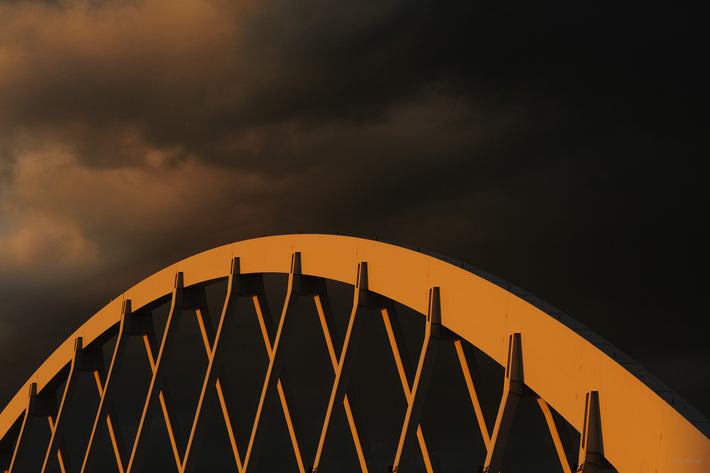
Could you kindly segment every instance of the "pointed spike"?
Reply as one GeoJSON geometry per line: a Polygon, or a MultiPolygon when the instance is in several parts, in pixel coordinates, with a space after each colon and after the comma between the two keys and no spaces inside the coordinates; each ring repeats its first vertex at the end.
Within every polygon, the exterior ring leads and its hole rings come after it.
{"type": "Polygon", "coordinates": [[[123,302],[121,310],[121,316],[130,315],[132,311],[131,306],[131,299],[125,299],[123,302]]]}
{"type": "Polygon", "coordinates": [[[599,468],[605,468],[608,463],[604,458],[601,418],[600,412],[599,395],[599,391],[591,391],[587,393],[585,401],[585,409],[584,428],[581,439],[578,463],[585,470],[595,471],[599,468]]]}
{"type": "Polygon", "coordinates": [[[295,275],[300,275],[302,271],[301,260],[301,253],[299,252],[294,252],[292,255],[291,269],[291,273],[295,275]]]}
{"type": "Polygon", "coordinates": [[[358,272],[356,286],[362,291],[366,291],[369,289],[368,278],[368,269],[367,262],[364,261],[358,264],[358,272]]]}
{"type": "Polygon", "coordinates": [[[174,287],[176,289],[180,289],[184,287],[184,279],[183,272],[177,272],[175,276],[175,280],[174,287]]]}
{"type": "Polygon", "coordinates": [[[433,324],[437,325],[441,325],[441,316],[440,293],[440,287],[435,286],[430,289],[429,294],[429,308],[427,318],[427,320],[433,324]]]}
{"type": "Polygon", "coordinates": [[[521,333],[515,333],[510,336],[509,344],[508,359],[506,373],[506,377],[510,379],[511,383],[517,381],[523,383],[524,381],[523,362],[522,358],[521,337],[521,333]]]}
{"type": "Polygon", "coordinates": [[[230,275],[236,275],[240,274],[240,257],[233,257],[230,263],[230,275]]]}

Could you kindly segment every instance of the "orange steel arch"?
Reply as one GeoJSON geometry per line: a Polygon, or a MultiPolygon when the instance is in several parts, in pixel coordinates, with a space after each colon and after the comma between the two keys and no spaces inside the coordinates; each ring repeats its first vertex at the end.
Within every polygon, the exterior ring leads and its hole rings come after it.
{"type": "MultiPolygon", "coordinates": [[[[486,467],[496,468],[497,448],[504,443],[511,408],[530,389],[538,397],[559,452],[560,446],[548,404],[581,433],[580,463],[593,472],[602,455],[620,472],[707,471],[710,451],[707,420],[668,390],[617,349],[564,314],[559,313],[520,290],[464,264],[390,244],[352,237],[308,234],[265,237],[233,243],[200,253],[167,267],[135,285],[91,317],[44,362],[0,414],[0,440],[16,425],[28,408],[28,391],[39,393],[62,370],[72,364],[78,336],[86,346],[121,323],[123,302],[129,300],[133,313],[173,291],[178,272],[185,287],[230,276],[230,265],[238,257],[240,274],[265,273],[299,274],[338,281],[390,298],[428,316],[427,331],[433,341],[442,327],[474,345],[506,368],[505,388],[497,420],[489,435],[484,426],[487,450],[486,467]]],[[[426,376],[426,338],[412,390],[395,466],[401,452],[401,443],[416,430],[417,388],[426,376]]],[[[337,398],[337,375],[332,397],[337,398]]],[[[469,389],[474,388],[468,376],[469,389]]]]}

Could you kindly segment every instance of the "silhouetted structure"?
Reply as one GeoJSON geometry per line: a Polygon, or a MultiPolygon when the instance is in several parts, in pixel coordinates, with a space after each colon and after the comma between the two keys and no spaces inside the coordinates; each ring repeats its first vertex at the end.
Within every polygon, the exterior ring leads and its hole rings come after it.
{"type": "MultiPolygon", "coordinates": [[[[617,349],[581,325],[520,290],[464,264],[388,244],[344,236],[289,235],[243,241],[204,252],[170,266],[134,286],[93,316],[50,356],[0,414],[0,466],[4,471],[121,472],[163,469],[178,471],[256,471],[261,457],[263,470],[339,471],[413,471],[462,470],[501,471],[509,438],[514,451],[522,444],[547,446],[561,471],[673,471],[704,471],[704,457],[710,450],[705,419],[617,349]],[[512,423],[519,403],[539,406],[542,430],[512,423]],[[280,315],[268,311],[276,299],[265,296],[287,277],[280,315]],[[409,363],[407,345],[418,347],[418,363],[409,363]],[[339,308],[345,294],[352,294],[352,303],[339,308]],[[274,411],[281,412],[283,423],[267,417],[274,411]],[[214,326],[210,314],[220,314],[214,326]]],[[[535,459],[535,451],[525,451],[525,465],[535,459]]]]}

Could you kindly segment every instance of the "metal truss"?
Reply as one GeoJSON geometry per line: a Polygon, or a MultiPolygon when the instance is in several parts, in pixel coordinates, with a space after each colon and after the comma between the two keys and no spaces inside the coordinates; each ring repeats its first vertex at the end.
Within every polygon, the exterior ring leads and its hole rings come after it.
{"type": "Polygon", "coordinates": [[[418,454],[425,472],[441,471],[429,448],[422,414],[427,408],[427,392],[437,368],[437,353],[444,349],[454,352],[474,420],[486,453],[477,464],[462,466],[464,471],[501,472],[516,410],[521,401],[540,407],[561,471],[653,471],[645,469],[685,461],[682,471],[704,471],[703,458],[710,450],[702,418],[688,419],[631,374],[584,337],[559,315],[553,317],[515,294],[476,275],[469,269],[418,252],[360,239],[319,235],[299,235],[258,239],[230,245],[195,256],[157,274],[138,285],[95,315],[49,358],[0,415],[0,468],[7,473],[26,472],[31,459],[42,452],[41,473],[52,471],[88,473],[97,454],[97,436],[108,435],[118,473],[136,473],[144,466],[151,426],[157,420],[165,426],[176,473],[194,472],[203,469],[194,453],[198,437],[217,428],[204,420],[208,403],[218,407],[234,460],[230,470],[240,473],[258,471],[258,459],[270,451],[264,418],[270,398],[279,406],[299,473],[320,472],[323,456],[333,435],[332,420],[337,413],[345,418],[360,472],[387,471],[376,461],[360,426],[361,413],[350,382],[356,345],[364,343],[357,329],[365,310],[379,312],[388,341],[406,409],[388,468],[390,472],[405,471],[403,458],[418,454]],[[296,299],[310,300],[321,330],[308,336],[323,339],[334,380],[323,416],[317,444],[303,443],[292,401],[299,390],[298,379],[285,379],[283,338],[293,328],[293,309],[296,299]],[[248,313],[255,314],[261,337],[253,342],[262,345],[268,361],[252,425],[236,425],[233,405],[224,388],[224,378],[234,364],[250,361],[226,359],[225,349],[230,343],[226,325],[248,313]],[[171,389],[180,389],[180,379],[169,379],[165,365],[177,349],[176,329],[181,318],[195,316],[207,363],[196,408],[189,424],[187,441],[177,435],[171,389]],[[121,430],[114,407],[121,370],[129,370],[125,354],[131,338],[142,338],[151,378],[135,435],[128,439],[121,430]],[[479,378],[467,352],[472,343],[506,368],[495,424],[487,425],[477,388],[479,378]],[[65,422],[66,410],[76,392],[82,372],[92,375],[99,401],[88,439],[80,443],[65,422]],[[395,300],[425,315],[424,331],[416,365],[412,376],[395,300]],[[337,337],[326,280],[350,283],[354,294],[344,337],[337,337]],[[287,291],[276,328],[265,295],[263,273],[288,273],[287,291]],[[209,309],[205,286],[226,279],[226,294],[215,328],[209,309]],[[577,457],[572,459],[560,433],[560,417],[580,432],[577,457]],[[156,337],[152,310],[168,298],[170,306],[162,336],[156,337]],[[30,445],[41,418],[47,418],[49,443],[30,445]],[[81,464],[70,464],[68,444],[84,453],[81,464]],[[109,364],[104,361],[104,344],[116,338],[109,364]],[[649,433],[637,430],[652,428],[653,444],[644,445],[649,433]],[[655,411],[636,412],[633,406],[654,407],[655,411]],[[240,452],[238,438],[248,439],[240,452]],[[561,352],[567,359],[553,359],[561,352]]]}

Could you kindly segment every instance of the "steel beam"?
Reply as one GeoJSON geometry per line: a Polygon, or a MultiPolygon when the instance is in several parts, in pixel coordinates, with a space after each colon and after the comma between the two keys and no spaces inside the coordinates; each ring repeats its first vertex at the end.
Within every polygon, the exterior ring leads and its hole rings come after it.
{"type": "MultiPolygon", "coordinates": [[[[292,300],[294,281],[301,273],[301,260],[300,253],[296,252],[292,254],[287,291],[273,347],[268,346],[269,362],[258,405],[247,449],[243,463],[243,471],[247,472],[250,464],[255,464],[254,458],[258,458],[259,436],[264,430],[260,426],[267,396],[276,387],[280,399],[294,449],[300,473],[306,473],[300,454],[300,449],[297,444],[284,392],[279,379],[282,366],[281,354],[279,349],[292,300]]],[[[260,310],[260,324],[266,343],[268,339],[267,323],[260,310]]]]}
{"type": "MultiPolygon", "coordinates": [[[[159,397],[164,379],[164,359],[166,354],[172,347],[175,335],[174,327],[180,317],[183,306],[183,273],[179,272],[175,275],[175,282],[171,302],[171,306],[157,358],[152,364],[153,374],[133,445],[130,458],[125,473],[137,473],[140,468],[140,461],[145,450],[145,443],[141,441],[145,431],[149,428],[152,411],[151,407],[159,397]]],[[[165,416],[166,426],[168,430],[172,449],[175,456],[178,469],[181,462],[179,457],[178,450],[169,417],[165,416]]],[[[165,409],[164,400],[160,405],[165,409]]]]}
{"type": "Polygon", "coordinates": [[[234,258],[231,263],[226,295],[216,333],[213,341],[211,344],[208,335],[211,331],[207,330],[200,313],[197,318],[201,321],[200,328],[208,355],[208,365],[197,406],[187,444],[180,468],[180,473],[184,473],[195,470],[190,463],[190,455],[200,423],[203,418],[201,415],[209,387],[215,385],[215,391],[214,395],[219,397],[220,404],[236,463],[238,473],[242,473],[243,469],[240,456],[238,452],[228,412],[217,374],[217,358],[225,325],[225,321],[230,313],[236,309],[237,296],[235,288],[239,277],[239,258],[234,258]]]}
{"type": "Polygon", "coordinates": [[[498,473],[502,465],[505,450],[509,436],[511,425],[519,402],[524,394],[524,383],[521,341],[521,333],[513,333],[509,339],[508,360],[506,368],[503,393],[483,468],[483,473],[498,473]]]}
{"type": "MultiPolygon", "coordinates": [[[[439,347],[439,339],[441,332],[441,300],[439,287],[432,287],[429,294],[429,307],[425,329],[425,335],[421,350],[417,369],[408,400],[408,405],[400,435],[399,442],[391,470],[393,473],[398,471],[406,443],[412,438],[419,429],[419,424],[427,390],[430,382],[436,355],[439,347]]],[[[427,469],[431,469],[430,463],[427,469]]]]}
{"type": "MultiPolygon", "coordinates": [[[[544,304],[500,281],[483,276],[469,267],[424,253],[357,238],[322,235],[289,235],[244,241],[217,248],[186,259],[147,278],[115,299],[79,328],[36,371],[0,415],[0,468],[19,469],[34,416],[47,417],[50,428],[50,451],[63,452],[60,443],[64,415],[40,414],[43,397],[56,396],[57,385],[69,377],[76,338],[81,336],[84,345],[103,344],[118,329],[119,334],[107,374],[98,364],[91,368],[101,399],[81,468],[83,473],[94,450],[96,430],[107,426],[119,472],[124,473],[127,456],[131,468],[142,443],[140,431],[128,453],[121,446],[120,433],[110,409],[115,374],[129,334],[136,331],[142,335],[153,374],[151,396],[159,399],[177,466],[181,466],[189,456],[172,434],[174,423],[169,414],[166,384],[158,382],[161,375],[161,356],[167,336],[158,344],[152,331],[138,326],[151,320],[146,314],[169,295],[176,272],[184,275],[184,285],[200,300],[205,283],[228,277],[227,264],[236,253],[242,255],[242,274],[289,273],[297,294],[307,278],[323,278],[361,287],[352,268],[366,260],[369,268],[367,290],[358,293],[359,305],[376,306],[386,297],[423,314],[427,313],[427,291],[435,285],[447,294],[442,304],[442,325],[507,368],[504,393],[492,433],[485,424],[478,396],[461,344],[455,345],[471,401],[486,447],[486,469],[499,463],[518,394],[510,377],[511,343],[509,333],[525,334],[525,383],[539,395],[538,403],[544,415],[564,471],[565,462],[551,407],[583,436],[579,463],[587,470],[597,467],[609,469],[607,458],[621,471],[638,471],[651,465],[660,471],[677,469],[677,459],[684,459],[683,467],[689,473],[703,473],[703,457],[710,447],[706,420],[681,401],[667,402],[668,393],[656,394],[654,378],[636,367],[632,374],[616,355],[620,352],[565,316],[543,310],[544,304]],[[135,313],[127,318],[120,306],[130,299],[135,313]],[[296,252],[300,260],[289,268],[288,259],[296,252]],[[34,388],[33,398],[28,402],[27,391],[34,388]],[[599,395],[586,395],[593,388],[599,395]],[[300,254],[306,263],[301,269],[300,254]]],[[[351,398],[338,386],[348,378],[342,363],[353,349],[327,348],[336,374],[335,398],[341,401],[330,410],[343,404],[363,470],[367,472],[365,440],[358,433],[351,398]]],[[[277,390],[300,471],[304,469],[292,413],[285,402],[288,397],[282,378],[269,373],[262,394],[277,390]]],[[[215,346],[205,303],[192,301],[206,353],[215,346]]],[[[413,384],[397,361],[398,344],[388,332],[405,398],[417,398],[413,384]]],[[[264,316],[260,316],[270,370],[278,372],[278,343],[269,341],[264,316]]],[[[218,375],[213,379],[231,442],[235,446],[234,431],[218,375]]],[[[251,457],[252,470],[259,442],[254,443],[260,427],[256,418],[245,459],[251,457]]],[[[330,329],[321,320],[326,346],[330,329]]],[[[427,448],[416,430],[423,455],[427,448]]],[[[259,313],[259,296],[253,299],[259,313]]],[[[314,295],[317,308],[321,295],[314,295]]]]}
{"type": "MultiPolygon", "coordinates": [[[[342,347],[336,346],[330,331],[335,331],[335,326],[330,307],[328,296],[323,281],[322,288],[314,296],[314,302],[315,304],[332,367],[334,373],[338,372],[339,361],[335,351],[341,351],[342,347]]],[[[355,449],[359,464],[362,473],[369,473],[367,459],[372,457],[366,439],[362,438],[358,432],[356,420],[356,410],[352,395],[345,393],[343,397],[343,407],[355,449]]]]}
{"type": "MultiPolygon", "coordinates": [[[[347,388],[349,363],[355,350],[350,347],[356,343],[353,339],[358,310],[361,304],[361,299],[365,299],[368,288],[367,262],[359,262],[357,270],[357,276],[353,298],[353,302],[346,332],[337,367],[329,401],[322,427],[318,445],[311,470],[313,473],[317,472],[323,451],[334,407],[344,402],[345,394],[347,388]]],[[[365,463],[365,469],[367,469],[367,459],[360,457],[360,464],[365,463]]]]}

